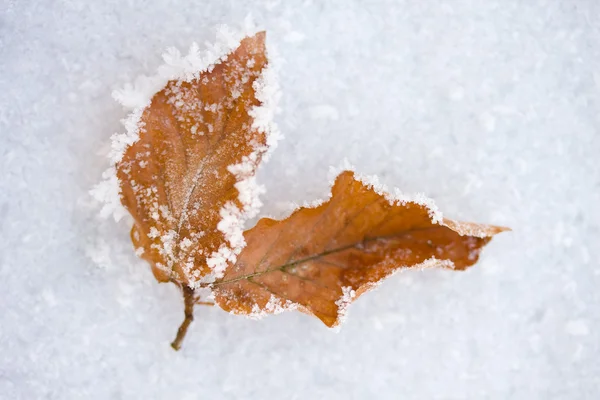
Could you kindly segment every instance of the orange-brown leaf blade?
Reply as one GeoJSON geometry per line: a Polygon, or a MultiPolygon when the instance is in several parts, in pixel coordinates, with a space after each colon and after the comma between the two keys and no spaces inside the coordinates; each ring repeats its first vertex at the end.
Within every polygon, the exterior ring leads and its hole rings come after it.
{"type": "Polygon", "coordinates": [[[162,90],[154,95],[150,105],[144,109],[140,120],[139,139],[127,149],[117,167],[117,176],[120,182],[122,203],[135,219],[132,231],[132,239],[136,247],[143,250],[143,257],[151,263],[156,278],[160,281],[172,280],[189,285],[215,272],[207,262],[210,257],[228,244],[229,239],[218,226],[225,206],[232,205],[243,212],[245,205],[238,200],[239,192],[235,185],[240,181],[231,170],[231,166],[244,164],[246,175],[252,175],[266,149],[266,132],[254,127],[251,110],[261,104],[256,95],[256,83],[267,64],[265,48],[265,34],[262,32],[242,40],[238,48],[220,62],[189,80],[170,81],[162,90]]]}
{"type": "Polygon", "coordinates": [[[332,189],[332,196],[329,201],[315,208],[300,208],[282,222],[264,218],[245,234],[247,245],[235,264],[228,269],[222,280],[215,283],[214,288],[217,303],[228,312],[253,315],[277,312],[295,306],[318,317],[328,326],[337,326],[349,302],[400,268],[439,266],[464,269],[476,262],[481,249],[493,236],[506,228],[482,225],[458,223],[450,220],[431,221],[438,217],[423,203],[393,200],[357,179],[352,172],[347,171],[339,175],[332,189]]]}

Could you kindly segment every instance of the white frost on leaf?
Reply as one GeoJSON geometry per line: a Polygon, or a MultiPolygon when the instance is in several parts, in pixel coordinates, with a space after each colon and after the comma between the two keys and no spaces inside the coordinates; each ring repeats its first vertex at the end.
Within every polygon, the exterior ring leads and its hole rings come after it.
{"type": "Polygon", "coordinates": [[[258,304],[254,304],[251,313],[245,315],[251,319],[258,320],[263,318],[266,316],[271,314],[276,315],[288,311],[296,310],[299,305],[289,300],[284,301],[276,296],[272,294],[269,300],[262,309],[258,304]]]}
{"type": "Polygon", "coordinates": [[[221,219],[217,226],[218,231],[223,232],[232,249],[242,249],[245,245],[245,241],[243,235],[243,226],[244,218],[243,211],[238,208],[233,202],[227,202],[220,211],[221,219]]]}
{"type": "Polygon", "coordinates": [[[135,143],[139,138],[139,133],[140,129],[143,129],[143,124],[141,120],[145,107],[149,105],[151,98],[150,99],[145,106],[134,109],[126,118],[120,120],[125,129],[125,133],[114,133],[111,137],[111,149],[109,155],[111,162],[116,165],[122,158],[127,148],[135,143]]]}
{"type": "Polygon", "coordinates": [[[438,208],[433,200],[422,193],[411,194],[407,194],[396,188],[392,191],[384,184],[380,182],[378,177],[374,175],[370,176],[357,173],[354,166],[345,158],[340,167],[330,167],[328,175],[329,181],[333,184],[337,176],[344,171],[350,171],[354,173],[354,178],[362,183],[370,189],[382,196],[392,205],[405,205],[409,203],[419,204],[427,209],[433,224],[442,224],[444,219],[442,213],[438,208]]]}
{"type": "Polygon", "coordinates": [[[227,202],[220,211],[221,219],[217,227],[224,235],[228,244],[222,244],[219,249],[207,258],[207,263],[213,274],[196,283],[211,283],[222,277],[229,264],[235,263],[237,257],[246,245],[243,235],[245,222],[257,215],[262,205],[259,196],[265,192],[264,187],[258,184],[255,177],[256,171],[262,161],[267,161],[281,136],[277,126],[274,121],[275,114],[279,112],[278,103],[281,97],[277,77],[277,57],[272,57],[272,48],[268,55],[270,61],[253,84],[255,95],[261,104],[252,108],[248,113],[253,119],[252,128],[265,134],[267,144],[253,143],[253,152],[243,157],[240,163],[228,166],[227,170],[236,177],[235,187],[238,191],[238,202],[240,207],[234,202],[227,202]]]}
{"type": "MultiPolygon", "coordinates": [[[[438,259],[432,256],[421,263],[414,266],[409,269],[415,269],[422,270],[432,268],[442,268],[455,269],[455,266],[452,260],[447,259],[443,260],[438,259]]],[[[408,267],[405,267],[400,270],[408,269],[408,267]]]]}
{"type": "Polygon", "coordinates": [[[257,215],[262,205],[259,196],[265,191],[263,186],[257,184],[254,175],[260,159],[260,150],[256,150],[248,156],[244,156],[242,162],[228,167],[228,171],[236,177],[237,182],[234,186],[238,191],[238,202],[241,208],[233,201],[227,202],[220,211],[221,220],[216,228],[223,233],[226,240],[220,247],[218,251],[212,253],[207,259],[207,264],[212,271],[211,275],[196,283],[211,283],[223,276],[228,265],[234,263],[246,244],[243,234],[245,222],[257,215]]]}
{"type": "Polygon", "coordinates": [[[344,158],[341,163],[337,166],[330,166],[327,177],[331,187],[333,185],[338,175],[345,171],[351,171],[353,172],[357,170],[354,165],[346,158],[344,158]]]}
{"type": "Polygon", "coordinates": [[[203,277],[198,281],[194,282],[190,281],[190,286],[195,287],[205,283],[213,283],[217,279],[223,276],[224,272],[229,264],[235,262],[237,258],[237,254],[230,247],[225,244],[222,244],[217,252],[213,252],[211,256],[207,258],[207,265],[212,271],[212,273],[203,277]]]}
{"type": "Polygon", "coordinates": [[[111,165],[102,175],[103,180],[96,185],[90,190],[90,194],[102,207],[100,212],[101,218],[108,218],[111,214],[117,222],[123,218],[127,213],[120,200],[120,196],[121,188],[116,174],[115,167],[111,165]]]}
{"type": "Polygon", "coordinates": [[[348,286],[342,287],[342,295],[335,303],[338,309],[338,314],[336,323],[333,328],[338,327],[346,320],[347,316],[348,308],[351,303],[356,296],[356,291],[352,287],[348,286]]]}
{"type": "Polygon", "coordinates": [[[467,222],[460,222],[449,220],[444,220],[443,224],[458,233],[463,236],[472,236],[482,238],[493,236],[494,234],[507,229],[507,228],[498,227],[490,225],[473,223],[467,222]]]}
{"type": "Polygon", "coordinates": [[[217,229],[223,233],[227,242],[222,244],[217,251],[212,253],[207,259],[207,264],[213,273],[196,283],[211,283],[223,276],[226,269],[230,263],[234,263],[238,255],[245,246],[245,241],[243,235],[243,229],[246,218],[243,212],[232,202],[227,202],[220,211],[221,221],[217,224],[217,229]]]}
{"type": "Polygon", "coordinates": [[[316,208],[320,206],[330,200],[331,195],[329,198],[323,198],[315,199],[311,201],[304,201],[302,205],[303,208],[316,208]]]}
{"type": "Polygon", "coordinates": [[[257,148],[256,151],[266,152],[263,156],[264,161],[268,160],[272,152],[276,147],[278,142],[282,137],[277,125],[274,121],[275,115],[280,112],[279,103],[281,97],[281,93],[278,78],[278,72],[280,67],[283,62],[277,54],[276,49],[272,47],[267,50],[268,64],[261,72],[261,76],[253,82],[253,86],[255,93],[255,97],[259,100],[261,104],[252,108],[249,113],[253,119],[252,128],[256,129],[266,135],[266,148],[257,148]]]}
{"type": "Polygon", "coordinates": [[[396,188],[391,192],[388,187],[380,182],[377,176],[372,176],[357,174],[355,172],[355,178],[361,182],[366,186],[385,198],[391,205],[405,205],[409,203],[417,204],[424,207],[428,210],[429,216],[433,224],[441,224],[443,221],[443,216],[441,212],[435,204],[433,200],[422,193],[410,194],[403,193],[403,192],[396,188]]]}

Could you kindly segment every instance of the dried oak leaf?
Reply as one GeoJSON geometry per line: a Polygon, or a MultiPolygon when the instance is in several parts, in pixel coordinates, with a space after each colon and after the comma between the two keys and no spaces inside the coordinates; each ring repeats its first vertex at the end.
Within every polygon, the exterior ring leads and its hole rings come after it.
{"type": "Polygon", "coordinates": [[[242,226],[244,214],[249,214],[256,208],[257,202],[252,183],[254,172],[267,148],[268,134],[264,128],[254,123],[253,112],[261,103],[257,97],[257,89],[261,84],[262,74],[267,65],[265,49],[265,32],[241,40],[239,47],[219,62],[189,79],[172,80],[152,98],[151,104],[144,109],[139,124],[139,139],[127,148],[116,169],[121,188],[121,202],[134,218],[131,236],[136,248],[151,265],[155,276],[160,281],[174,281],[182,287],[215,280],[243,246],[242,226]],[[240,199],[240,187],[244,193],[240,199]]]}
{"type": "Polygon", "coordinates": [[[398,270],[404,268],[438,266],[463,270],[476,262],[482,247],[496,234],[507,228],[459,222],[441,218],[438,212],[424,199],[408,200],[383,192],[374,185],[356,178],[353,172],[345,171],[337,177],[330,200],[320,206],[300,208],[284,220],[261,219],[255,227],[245,232],[247,246],[237,258],[237,262],[226,270],[224,277],[213,285],[216,302],[224,310],[237,314],[256,316],[295,308],[314,315],[330,327],[338,326],[350,302],[398,270]]]}

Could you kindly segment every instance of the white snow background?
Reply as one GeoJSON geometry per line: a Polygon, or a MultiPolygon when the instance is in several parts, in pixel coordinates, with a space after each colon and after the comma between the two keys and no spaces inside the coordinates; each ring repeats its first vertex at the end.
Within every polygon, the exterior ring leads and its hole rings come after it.
{"type": "Polygon", "coordinates": [[[595,0],[399,1],[134,1],[0,1],[0,399],[600,399],[600,210],[600,2],[595,0]],[[285,63],[279,72],[283,96],[277,122],[285,137],[257,178],[267,188],[262,215],[281,215],[290,205],[322,197],[328,190],[327,170],[347,158],[363,174],[377,174],[386,185],[429,195],[449,218],[511,226],[514,231],[497,236],[485,250],[479,264],[463,273],[439,270],[411,271],[396,275],[352,305],[341,333],[333,333],[315,318],[294,311],[255,322],[214,308],[197,307],[195,320],[179,353],[169,347],[183,316],[182,298],[174,286],[156,283],[147,264],[135,257],[126,224],[101,219],[87,191],[102,178],[111,133],[121,132],[125,111],[111,97],[111,92],[140,75],[154,72],[166,47],[175,46],[185,51],[192,42],[212,42],[217,24],[239,24],[249,12],[264,27],[285,63]]]}

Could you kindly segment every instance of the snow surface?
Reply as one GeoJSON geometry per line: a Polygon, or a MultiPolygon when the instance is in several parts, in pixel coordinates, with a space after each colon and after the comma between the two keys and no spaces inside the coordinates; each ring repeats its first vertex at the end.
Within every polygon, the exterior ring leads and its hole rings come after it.
{"type": "Polygon", "coordinates": [[[154,1],[7,1],[0,9],[0,231],[0,399],[135,399],[268,398],[387,399],[595,399],[600,397],[600,267],[596,250],[600,241],[600,89],[600,3],[594,0],[518,0],[430,2],[372,0],[204,2],[154,1]],[[463,273],[433,269],[399,273],[351,305],[350,314],[340,333],[335,335],[314,318],[294,311],[255,322],[212,308],[198,308],[183,349],[176,354],[168,345],[183,317],[180,295],[174,286],[156,284],[147,265],[135,256],[126,223],[100,219],[88,192],[104,172],[111,134],[121,131],[120,121],[126,114],[110,93],[141,74],[151,73],[160,65],[163,49],[213,41],[217,25],[241,23],[249,13],[265,28],[285,62],[279,73],[283,99],[277,123],[285,137],[257,179],[267,189],[261,214],[278,216],[283,205],[321,199],[329,190],[327,170],[347,157],[362,174],[379,176],[380,182],[408,193],[425,192],[448,218],[505,225],[514,230],[500,235],[485,249],[479,265],[463,273]]]}

